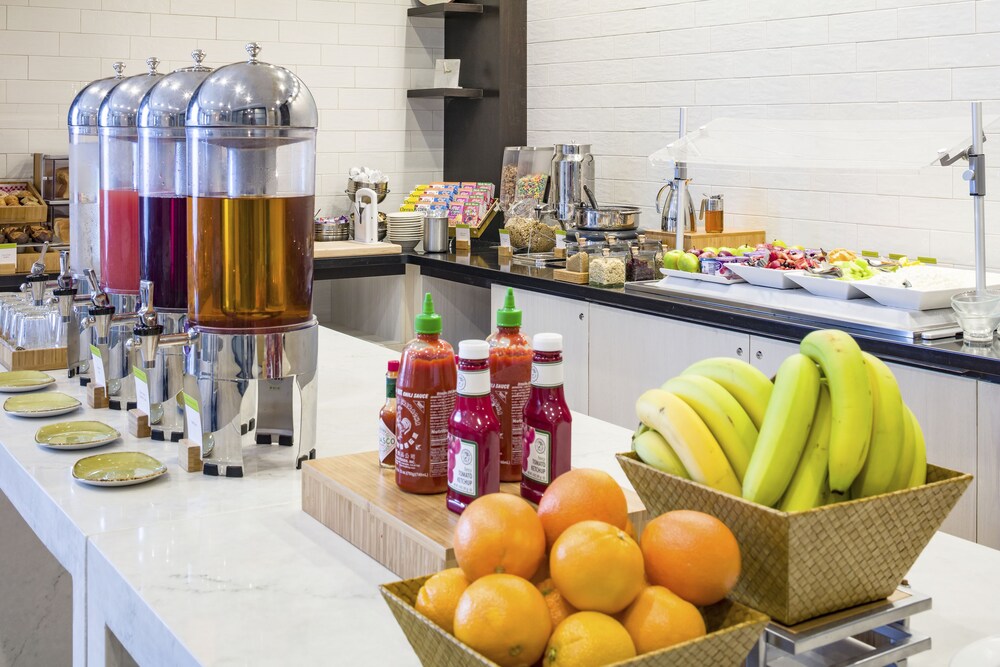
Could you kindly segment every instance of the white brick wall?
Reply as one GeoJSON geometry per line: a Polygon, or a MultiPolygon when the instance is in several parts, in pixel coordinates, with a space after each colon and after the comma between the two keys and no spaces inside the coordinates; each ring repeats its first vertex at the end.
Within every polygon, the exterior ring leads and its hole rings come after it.
{"type": "MultiPolygon", "coordinates": [[[[641,205],[646,226],[659,224],[652,200],[671,170],[651,167],[646,157],[676,137],[678,106],[689,106],[689,127],[717,117],[833,118],[919,118],[946,116],[968,117],[968,100],[983,99],[986,114],[1000,114],[1000,0],[619,0],[614,3],[577,0],[528,0],[528,143],[591,142],[597,155],[597,195],[601,199],[641,205]]],[[[968,264],[972,251],[972,207],[959,169],[932,168],[916,174],[801,173],[691,167],[693,194],[725,193],[727,228],[766,228],[770,236],[805,245],[842,246],[934,256],[951,263],[968,264]]],[[[988,257],[991,266],[1000,267],[1000,169],[990,168],[987,207],[988,257]]],[[[991,136],[987,144],[988,164],[1000,165],[1000,157],[989,157],[1000,136],[991,136]]]]}
{"type": "Polygon", "coordinates": [[[317,164],[317,206],[332,214],[346,211],[349,203],[343,192],[349,167],[362,164],[379,168],[389,173],[391,194],[385,205],[396,206],[414,183],[440,178],[442,169],[443,111],[440,101],[406,99],[406,88],[432,85],[434,59],[443,57],[443,23],[429,19],[409,20],[405,12],[411,0],[367,0],[349,3],[318,0],[11,0],[0,0],[0,178],[30,176],[32,151],[63,154],[67,151],[66,112],[76,92],[90,81],[112,74],[111,62],[126,60],[128,75],[144,71],[144,59],[153,54],[162,60],[161,72],[190,64],[189,52],[198,47],[207,51],[206,65],[216,66],[245,59],[244,43],[253,40],[263,43],[262,59],[293,69],[313,91],[320,109],[317,164]]]}

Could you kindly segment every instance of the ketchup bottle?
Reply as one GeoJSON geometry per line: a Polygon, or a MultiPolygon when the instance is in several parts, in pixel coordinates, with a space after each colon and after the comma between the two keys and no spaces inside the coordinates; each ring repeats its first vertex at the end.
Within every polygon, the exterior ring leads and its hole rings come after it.
{"type": "Polygon", "coordinates": [[[421,494],[444,493],[447,488],[447,448],[448,422],[455,405],[457,376],[453,348],[447,342],[440,339],[442,325],[440,316],[435,313],[431,293],[425,295],[422,313],[416,316],[414,326],[417,336],[405,346],[402,355],[396,389],[397,406],[396,433],[397,444],[395,465],[397,485],[404,491],[421,494]]]}
{"type": "Polygon", "coordinates": [[[446,501],[448,509],[459,514],[475,499],[486,494],[498,492],[500,487],[500,425],[494,413],[490,397],[489,344],[480,340],[466,340],[459,342],[457,389],[458,394],[448,428],[448,488],[446,501]]]}
{"type": "Polygon", "coordinates": [[[520,331],[522,312],[515,307],[513,290],[508,288],[504,305],[496,314],[497,331],[487,338],[490,348],[490,368],[491,396],[493,408],[500,423],[500,481],[505,482],[519,482],[521,478],[521,453],[524,407],[527,402],[531,387],[532,350],[528,340],[520,331]]]}
{"type": "Polygon", "coordinates": [[[534,335],[533,342],[534,350],[531,377],[531,390],[524,412],[524,424],[522,446],[522,469],[521,496],[537,504],[549,484],[558,476],[571,470],[571,414],[564,397],[562,357],[563,336],[553,333],[542,333],[534,335]]]}

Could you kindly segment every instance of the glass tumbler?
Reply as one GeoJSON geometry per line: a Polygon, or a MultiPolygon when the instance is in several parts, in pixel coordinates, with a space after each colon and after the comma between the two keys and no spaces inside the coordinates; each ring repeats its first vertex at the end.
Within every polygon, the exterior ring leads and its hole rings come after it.
{"type": "Polygon", "coordinates": [[[40,307],[33,307],[22,311],[18,324],[16,342],[17,348],[30,349],[39,349],[51,347],[51,334],[49,314],[49,309],[40,307]]]}
{"type": "Polygon", "coordinates": [[[1000,323],[1000,291],[992,290],[987,290],[982,293],[971,291],[961,293],[952,297],[952,306],[955,312],[958,322],[962,328],[964,342],[971,345],[992,345],[994,338],[994,333],[1000,323]]]}

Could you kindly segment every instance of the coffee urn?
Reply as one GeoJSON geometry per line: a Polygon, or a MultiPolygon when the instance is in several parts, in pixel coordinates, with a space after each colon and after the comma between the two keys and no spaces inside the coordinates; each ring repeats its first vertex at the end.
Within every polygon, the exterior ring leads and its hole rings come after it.
{"type": "Polygon", "coordinates": [[[590,144],[555,144],[551,164],[548,202],[552,207],[556,218],[566,226],[575,227],[579,210],[584,194],[583,185],[593,191],[595,174],[594,161],[590,144]]]}
{"type": "Polygon", "coordinates": [[[103,364],[109,406],[113,409],[136,408],[131,356],[126,345],[135,322],[139,290],[139,224],[138,203],[137,120],[139,106],[147,91],[163,77],[156,70],[159,63],[158,58],[147,58],[148,73],[123,79],[109,94],[100,106],[98,122],[100,153],[100,286],[98,293],[107,293],[107,305],[91,308],[93,323],[92,343],[98,350],[103,364]]]}
{"type": "MultiPolygon", "coordinates": [[[[188,170],[185,125],[187,107],[194,92],[212,70],[202,65],[205,54],[201,49],[191,53],[195,65],[177,70],[161,78],[148,91],[140,102],[137,121],[138,143],[138,203],[139,278],[150,285],[146,290],[140,288],[140,312],[143,318],[152,320],[167,334],[185,333],[186,329],[188,296],[187,287],[188,170]]],[[[178,441],[184,434],[183,391],[184,356],[182,347],[161,347],[152,363],[142,363],[139,372],[145,376],[149,397],[148,414],[152,439],[178,441]]]]}
{"type": "Polygon", "coordinates": [[[259,44],[247,44],[248,61],[220,67],[207,76],[192,96],[186,119],[189,177],[188,272],[188,334],[166,334],[152,317],[144,316],[134,332],[144,363],[154,359],[158,347],[186,345],[185,404],[187,438],[201,445],[204,474],[241,478],[244,473],[244,444],[297,445],[296,464],[315,456],[318,323],[312,313],[313,229],[317,108],[309,89],[290,70],[258,60],[259,44]]]}
{"type": "Polygon", "coordinates": [[[66,284],[60,284],[56,293],[61,313],[68,329],[66,338],[69,377],[79,376],[82,385],[90,381],[90,328],[84,324],[89,316],[86,306],[91,303],[89,295],[94,291],[86,280],[85,269],[95,269],[99,266],[100,236],[99,203],[100,158],[98,136],[98,117],[100,106],[112,89],[124,79],[124,62],[114,62],[115,76],[96,80],[81,90],[70,104],[67,121],[69,136],[69,183],[70,247],[68,264],[61,273],[70,276],[66,284]]]}

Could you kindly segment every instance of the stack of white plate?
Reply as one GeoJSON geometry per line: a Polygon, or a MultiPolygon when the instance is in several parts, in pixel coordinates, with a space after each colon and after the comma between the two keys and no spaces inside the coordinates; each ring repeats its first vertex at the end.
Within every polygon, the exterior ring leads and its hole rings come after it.
{"type": "Polygon", "coordinates": [[[406,251],[411,250],[423,239],[424,214],[418,210],[415,212],[387,212],[387,241],[399,245],[406,251]]]}

